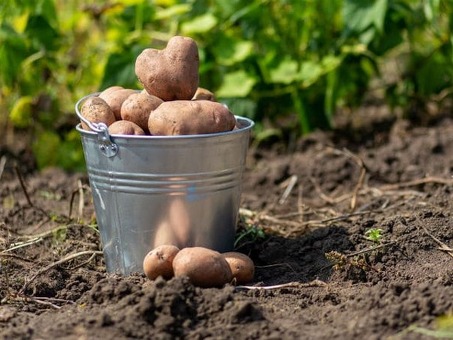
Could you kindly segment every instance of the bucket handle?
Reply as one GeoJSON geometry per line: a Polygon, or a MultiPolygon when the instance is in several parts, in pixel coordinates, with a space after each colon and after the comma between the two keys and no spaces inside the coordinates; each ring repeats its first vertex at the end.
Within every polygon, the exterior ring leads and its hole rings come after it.
{"type": "Polygon", "coordinates": [[[111,137],[108,131],[108,128],[106,124],[101,122],[99,123],[94,123],[90,121],[81,115],[79,108],[84,101],[89,97],[97,95],[96,93],[80,98],[75,105],[75,110],[77,115],[80,119],[82,121],[93,131],[97,133],[98,137],[99,147],[100,151],[107,157],[112,157],[116,155],[118,151],[118,145],[112,141],[111,137]]]}

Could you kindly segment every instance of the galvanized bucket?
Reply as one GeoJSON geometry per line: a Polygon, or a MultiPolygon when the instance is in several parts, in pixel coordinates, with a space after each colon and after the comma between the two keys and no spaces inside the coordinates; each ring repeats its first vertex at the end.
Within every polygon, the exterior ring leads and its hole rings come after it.
{"type": "Polygon", "coordinates": [[[240,201],[242,178],[249,141],[250,131],[254,124],[252,120],[237,116],[237,129],[224,133],[178,136],[132,136],[110,135],[105,124],[96,124],[89,122],[80,115],[79,107],[88,96],[79,100],[76,105],[76,113],[93,131],[82,130],[80,123],[76,128],[80,133],[106,265],[108,272],[118,272],[125,275],[135,272],[142,272],[142,262],[148,251],[161,244],[174,244],[181,248],[191,246],[203,246],[222,252],[233,250],[240,201]]]}

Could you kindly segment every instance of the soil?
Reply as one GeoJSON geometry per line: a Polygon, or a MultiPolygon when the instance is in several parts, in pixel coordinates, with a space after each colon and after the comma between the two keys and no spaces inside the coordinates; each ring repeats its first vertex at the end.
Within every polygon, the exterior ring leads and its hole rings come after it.
{"type": "Polygon", "coordinates": [[[381,339],[385,338],[404,339],[453,338],[453,318],[453,120],[448,117],[420,126],[403,121],[376,120],[359,128],[350,123],[330,132],[316,132],[294,143],[252,143],[247,160],[236,249],[250,256],[256,265],[255,280],[246,286],[238,286],[232,283],[220,288],[198,288],[184,278],[147,280],[141,273],[125,276],[106,273],[86,173],[70,173],[57,169],[35,170],[27,154],[3,149],[0,159],[0,338],[5,339],[172,339],[176,338],[199,339],[381,339]]]}

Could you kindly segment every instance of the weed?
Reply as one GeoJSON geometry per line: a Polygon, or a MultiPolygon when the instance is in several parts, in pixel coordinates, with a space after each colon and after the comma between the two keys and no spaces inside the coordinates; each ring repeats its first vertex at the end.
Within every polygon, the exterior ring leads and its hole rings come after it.
{"type": "Polygon", "coordinates": [[[236,239],[234,243],[234,247],[235,249],[239,248],[247,243],[254,243],[265,238],[265,234],[263,230],[255,225],[249,224],[247,224],[237,235],[236,239]]]}
{"type": "Polygon", "coordinates": [[[335,270],[341,270],[349,268],[358,268],[364,270],[368,270],[369,266],[366,262],[364,258],[360,257],[351,258],[346,255],[336,251],[331,251],[325,254],[325,256],[328,261],[332,263],[332,268],[335,270]]]}
{"type": "Polygon", "coordinates": [[[415,333],[423,335],[433,339],[453,339],[453,314],[451,313],[437,317],[435,321],[435,325],[434,329],[430,329],[413,325],[410,326],[394,336],[389,339],[399,339],[404,337],[411,333],[415,333]]]}
{"type": "Polygon", "coordinates": [[[365,238],[370,241],[380,244],[383,236],[383,230],[379,228],[371,228],[365,232],[365,238]]]}

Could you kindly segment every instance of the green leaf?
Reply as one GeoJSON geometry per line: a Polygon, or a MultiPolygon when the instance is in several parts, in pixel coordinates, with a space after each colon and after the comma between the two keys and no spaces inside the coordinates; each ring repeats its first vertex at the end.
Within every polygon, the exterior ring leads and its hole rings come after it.
{"type": "Polygon", "coordinates": [[[34,7],[35,13],[41,15],[49,24],[49,25],[55,29],[58,29],[58,18],[54,0],[38,0],[34,5],[34,7]]]}
{"type": "Polygon", "coordinates": [[[17,81],[17,75],[23,61],[28,55],[28,49],[24,38],[18,34],[8,25],[2,25],[0,28],[0,81],[4,82],[8,86],[12,86],[13,83],[17,81]]]}
{"type": "Polygon", "coordinates": [[[9,118],[14,125],[19,128],[24,128],[29,127],[32,123],[32,108],[33,98],[30,96],[25,96],[20,98],[15,102],[13,107],[10,112],[9,118]]]}
{"type": "Polygon", "coordinates": [[[440,0],[427,0],[423,1],[423,9],[426,19],[430,22],[434,21],[433,20],[438,14],[440,6],[440,0]]]}
{"type": "Polygon", "coordinates": [[[321,76],[337,68],[341,63],[342,58],[330,55],[325,57],[318,63],[311,60],[304,61],[300,64],[294,60],[290,59],[285,59],[275,68],[270,70],[270,78],[271,82],[275,83],[290,84],[294,82],[300,82],[303,87],[308,87],[317,81],[318,81],[321,76]]]}
{"type": "Polygon", "coordinates": [[[300,79],[298,70],[299,66],[295,60],[288,59],[284,59],[276,68],[270,70],[269,74],[271,82],[276,83],[290,84],[296,80],[300,79]]]}
{"type": "Polygon", "coordinates": [[[231,73],[226,74],[223,80],[221,87],[216,91],[216,95],[220,98],[245,97],[249,94],[256,82],[255,78],[247,73],[243,70],[239,70],[231,73]]]}
{"type": "Polygon", "coordinates": [[[37,164],[39,169],[43,169],[47,166],[52,166],[57,164],[58,154],[58,149],[60,145],[60,139],[58,135],[51,131],[47,130],[40,133],[35,141],[32,146],[33,152],[36,158],[37,164]]]}
{"type": "Polygon", "coordinates": [[[217,18],[211,13],[207,13],[200,16],[198,16],[189,21],[185,22],[181,25],[181,30],[184,35],[198,34],[207,32],[213,29],[217,24],[217,18]]]}
{"type": "Polygon", "coordinates": [[[306,134],[312,131],[313,127],[310,121],[309,113],[307,109],[303,99],[297,88],[294,88],[291,94],[295,109],[299,119],[300,131],[302,134],[306,134]]]}
{"type": "Polygon", "coordinates": [[[59,34],[51,25],[44,16],[38,15],[33,15],[28,18],[27,26],[24,33],[32,43],[34,47],[38,50],[42,48],[46,50],[56,50],[59,46],[59,34]]]}
{"type": "Polygon", "coordinates": [[[301,66],[301,70],[298,72],[297,77],[302,83],[303,87],[307,87],[311,85],[317,81],[323,74],[323,69],[321,65],[320,64],[313,61],[304,61],[301,66]]]}
{"type": "Polygon", "coordinates": [[[217,64],[228,66],[244,61],[248,57],[253,54],[253,43],[249,41],[244,40],[225,36],[223,36],[215,42],[212,48],[215,55],[217,64]]]}
{"type": "Polygon", "coordinates": [[[450,87],[453,82],[452,60],[439,51],[435,51],[428,59],[423,55],[414,54],[413,56],[415,60],[414,63],[419,64],[419,67],[416,74],[416,81],[419,94],[423,96],[428,97],[432,94],[441,92],[444,89],[450,87]]]}
{"type": "Polygon", "coordinates": [[[340,57],[332,55],[327,55],[321,60],[321,64],[324,71],[326,73],[333,71],[335,69],[340,66],[342,61],[343,61],[343,57],[340,57]]]}
{"type": "Polygon", "coordinates": [[[247,98],[224,98],[223,103],[227,105],[230,111],[237,115],[251,118],[252,120],[255,116],[257,106],[255,101],[252,100],[247,98]]]}
{"type": "Polygon", "coordinates": [[[166,20],[175,19],[175,17],[188,13],[191,9],[191,6],[188,4],[180,4],[176,5],[173,5],[170,7],[158,10],[156,13],[155,19],[158,20],[166,20]]]}
{"type": "Polygon", "coordinates": [[[139,46],[135,46],[128,50],[123,50],[117,53],[114,53],[109,56],[106,64],[104,72],[104,76],[102,80],[100,88],[106,88],[111,86],[118,85],[128,88],[133,88],[137,87],[137,78],[135,74],[135,60],[142,48],[139,46]]]}
{"type": "Polygon", "coordinates": [[[85,161],[79,132],[77,130],[73,129],[66,135],[64,139],[60,144],[58,149],[58,153],[56,163],[61,167],[68,170],[77,170],[81,171],[85,170],[85,161]]]}
{"type": "Polygon", "coordinates": [[[387,10],[388,0],[345,0],[343,12],[344,23],[349,30],[360,33],[365,31],[372,26],[374,26],[378,32],[383,32],[385,16],[387,10]]]}

